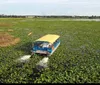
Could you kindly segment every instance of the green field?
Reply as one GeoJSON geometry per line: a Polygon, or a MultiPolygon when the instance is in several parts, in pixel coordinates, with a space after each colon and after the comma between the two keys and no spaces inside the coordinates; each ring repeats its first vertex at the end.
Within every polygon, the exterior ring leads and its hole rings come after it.
{"type": "Polygon", "coordinates": [[[100,83],[100,22],[92,21],[74,21],[70,19],[69,20],[55,19],[37,19],[19,18],[1,18],[0,21],[1,24],[4,23],[8,25],[1,25],[0,28],[0,32],[5,32],[9,29],[13,29],[13,32],[7,32],[10,34],[16,37],[19,37],[21,40],[18,44],[7,47],[0,47],[0,82],[3,83],[100,83]],[[40,72],[36,72],[35,67],[37,62],[41,60],[43,56],[36,55],[32,56],[32,57],[29,62],[25,63],[19,63],[14,61],[21,56],[31,54],[31,46],[34,41],[39,38],[46,34],[56,34],[60,35],[61,44],[58,48],[54,53],[54,54],[49,57],[48,68],[42,70],[44,71],[40,72]],[[32,35],[28,36],[28,32],[29,33],[32,32],[32,35]]]}

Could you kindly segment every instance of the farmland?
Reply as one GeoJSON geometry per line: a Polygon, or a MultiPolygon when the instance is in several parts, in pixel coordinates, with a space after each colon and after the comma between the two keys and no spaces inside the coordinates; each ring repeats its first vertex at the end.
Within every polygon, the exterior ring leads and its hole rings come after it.
{"type": "Polygon", "coordinates": [[[15,37],[20,38],[20,42],[15,45],[13,45],[6,47],[0,47],[0,82],[3,83],[100,83],[100,22],[92,21],[74,21],[70,19],[69,20],[55,19],[45,19],[39,18],[41,19],[15,18],[1,18],[0,21],[0,32],[6,32],[15,37]],[[44,71],[40,72],[37,72],[35,68],[37,62],[41,60],[44,56],[34,55],[33,55],[29,62],[23,63],[19,63],[14,61],[20,57],[20,56],[27,55],[31,54],[31,50],[32,42],[46,34],[56,34],[60,35],[61,44],[58,48],[54,53],[54,54],[49,57],[48,68],[42,70],[44,71]],[[31,31],[33,35],[28,36],[28,35],[31,31]],[[9,29],[14,31],[8,31],[9,29]]]}

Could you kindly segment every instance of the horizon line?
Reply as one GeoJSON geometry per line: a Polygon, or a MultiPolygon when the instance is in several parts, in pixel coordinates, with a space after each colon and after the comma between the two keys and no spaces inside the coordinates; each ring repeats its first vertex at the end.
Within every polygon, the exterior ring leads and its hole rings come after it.
{"type": "Polygon", "coordinates": [[[63,14],[59,15],[58,13],[58,15],[56,14],[52,15],[54,14],[49,15],[51,14],[46,15],[36,14],[0,14],[1,15],[7,16],[5,15],[10,16],[8,15],[12,16],[10,15],[21,16],[100,16],[100,15],[69,15],[63,14]]]}

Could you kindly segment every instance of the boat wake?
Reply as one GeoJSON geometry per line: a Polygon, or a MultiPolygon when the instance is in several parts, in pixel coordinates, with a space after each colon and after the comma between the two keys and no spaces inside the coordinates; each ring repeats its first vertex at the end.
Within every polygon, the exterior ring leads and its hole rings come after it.
{"type": "Polygon", "coordinates": [[[44,57],[43,59],[39,61],[36,65],[37,69],[40,70],[43,68],[47,68],[48,66],[48,60],[49,58],[48,57],[44,57]]]}
{"type": "Polygon", "coordinates": [[[16,60],[22,62],[29,61],[29,60],[31,56],[32,55],[25,55],[16,60]]]}

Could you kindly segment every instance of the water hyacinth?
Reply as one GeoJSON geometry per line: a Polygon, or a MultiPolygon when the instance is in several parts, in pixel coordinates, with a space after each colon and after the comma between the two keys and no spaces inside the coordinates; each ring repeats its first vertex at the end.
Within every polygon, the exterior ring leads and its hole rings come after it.
{"type": "Polygon", "coordinates": [[[35,18],[30,19],[26,18],[9,18],[5,19],[1,18],[0,21],[2,23],[9,23],[9,21],[12,25],[13,26],[9,28],[5,26],[0,27],[1,32],[2,30],[8,32],[8,28],[14,30],[14,31],[8,33],[14,36],[20,38],[20,42],[17,44],[13,46],[7,47],[1,47],[0,50],[0,82],[3,83],[99,83],[100,81],[100,76],[99,78],[100,70],[100,37],[99,39],[100,33],[100,22],[90,21],[74,21],[70,19],[63,20],[61,19],[52,19],[54,18],[46,19],[41,18],[33,19],[35,18]],[[54,55],[49,56],[48,58],[41,55],[36,54],[30,57],[31,54],[32,44],[34,41],[45,34],[56,34],[60,35],[61,44],[53,54],[54,55]],[[27,57],[23,55],[28,55],[28,57],[27,57]],[[14,61],[18,60],[17,61],[17,62],[14,61]],[[39,70],[44,70],[42,71],[39,70]]]}

